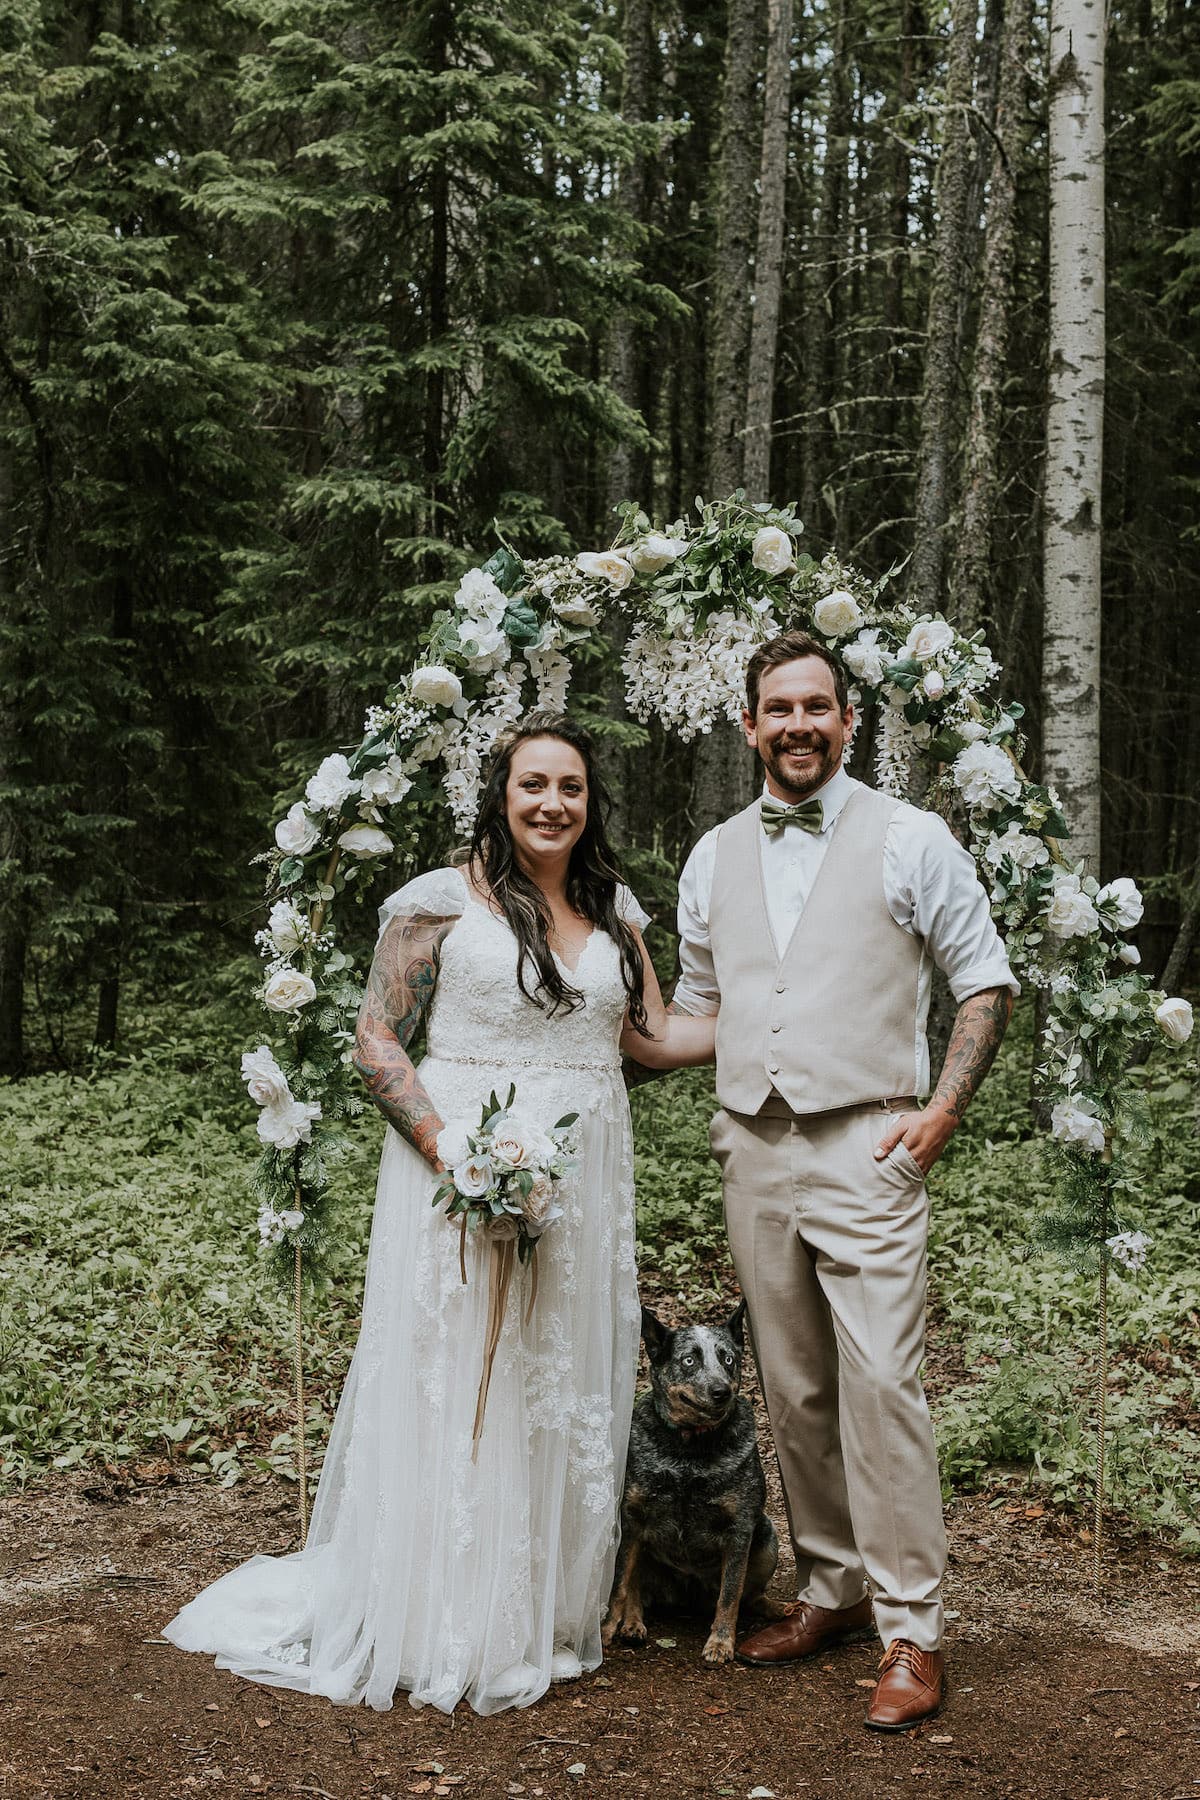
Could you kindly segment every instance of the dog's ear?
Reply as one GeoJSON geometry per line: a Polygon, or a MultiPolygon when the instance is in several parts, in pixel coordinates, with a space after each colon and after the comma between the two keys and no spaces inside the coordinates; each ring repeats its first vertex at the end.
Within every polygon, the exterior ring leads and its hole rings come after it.
{"type": "Polygon", "coordinates": [[[673,1333],[669,1328],[664,1326],[650,1309],[642,1306],[642,1335],[651,1363],[658,1363],[668,1354],[673,1333]]]}
{"type": "Polygon", "coordinates": [[[744,1322],[746,1314],[746,1303],[743,1297],[728,1319],[726,1328],[740,1350],[743,1346],[744,1340],[744,1322]]]}

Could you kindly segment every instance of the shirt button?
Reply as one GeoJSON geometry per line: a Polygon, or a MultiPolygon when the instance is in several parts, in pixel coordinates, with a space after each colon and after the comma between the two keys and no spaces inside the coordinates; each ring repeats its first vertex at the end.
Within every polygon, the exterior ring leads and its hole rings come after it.
{"type": "Polygon", "coordinates": [[[777,994],[782,994],[787,991],[786,984],[781,983],[776,986],[775,990],[777,994]]]}
{"type": "Polygon", "coordinates": [[[778,1033],[782,1028],[780,1023],[772,1023],[771,1029],[773,1033],[778,1033]]]}

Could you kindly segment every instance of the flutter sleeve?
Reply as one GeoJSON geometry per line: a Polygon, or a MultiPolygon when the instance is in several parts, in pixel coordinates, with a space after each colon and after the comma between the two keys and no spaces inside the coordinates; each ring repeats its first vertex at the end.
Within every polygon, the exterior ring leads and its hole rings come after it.
{"type": "Polygon", "coordinates": [[[467,903],[465,880],[457,868],[443,867],[418,876],[384,900],[379,913],[379,935],[395,918],[458,918],[467,903]]]}
{"type": "Polygon", "coordinates": [[[651,916],[645,911],[626,885],[618,884],[615,900],[615,905],[618,916],[626,923],[642,931],[651,923],[651,916]]]}

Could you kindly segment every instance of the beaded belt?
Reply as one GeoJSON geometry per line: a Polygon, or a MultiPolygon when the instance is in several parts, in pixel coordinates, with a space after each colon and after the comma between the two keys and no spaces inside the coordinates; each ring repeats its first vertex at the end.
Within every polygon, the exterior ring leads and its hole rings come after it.
{"type": "Polygon", "coordinates": [[[506,1071],[510,1069],[522,1069],[539,1070],[544,1069],[565,1070],[596,1075],[605,1074],[616,1075],[620,1073],[621,1065],[619,1061],[605,1062],[578,1062],[546,1059],[496,1058],[484,1058],[467,1055],[452,1055],[429,1050],[428,1057],[434,1061],[506,1071]]]}

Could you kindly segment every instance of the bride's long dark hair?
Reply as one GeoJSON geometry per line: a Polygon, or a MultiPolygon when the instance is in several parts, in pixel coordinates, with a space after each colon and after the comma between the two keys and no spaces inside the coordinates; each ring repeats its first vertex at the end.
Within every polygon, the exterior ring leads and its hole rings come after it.
{"type": "Polygon", "coordinates": [[[518,943],[518,983],[525,996],[550,1013],[583,1005],[584,995],[565,978],[549,947],[550,910],[540,889],[518,864],[507,816],[507,788],[514,750],[522,743],[540,737],[558,738],[576,751],[586,766],[587,808],[585,826],[570,855],[566,888],[567,900],[575,912],[608,934],[618,947],[630,1022],[641,1035],[647,1035],[642,957],[634,933],[616,910],[616,895],[621,873],[605,829],[611,801],[599,773],[593,740],[583,727],[564,714],[540,709],[529,714],[498,739],[487,774],[469,851],[471,865],[480,873],[493,900],[508,923],[518,943]]]}

